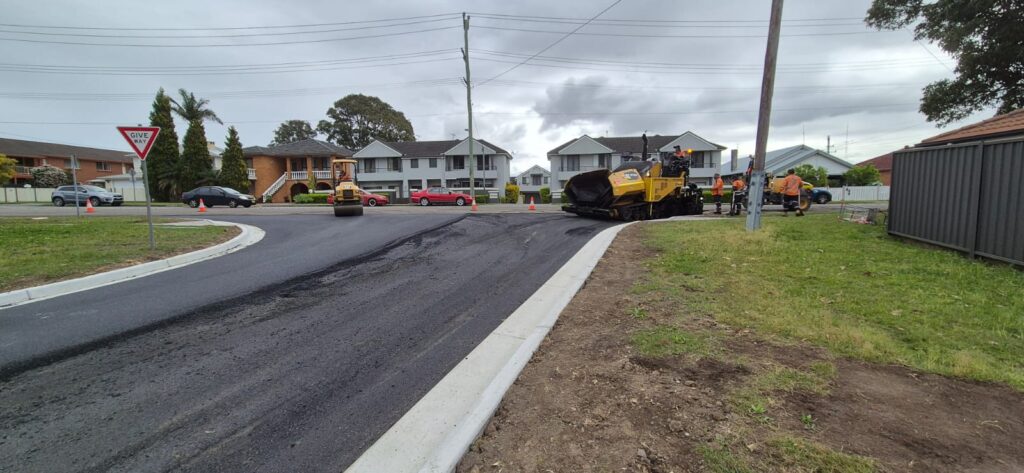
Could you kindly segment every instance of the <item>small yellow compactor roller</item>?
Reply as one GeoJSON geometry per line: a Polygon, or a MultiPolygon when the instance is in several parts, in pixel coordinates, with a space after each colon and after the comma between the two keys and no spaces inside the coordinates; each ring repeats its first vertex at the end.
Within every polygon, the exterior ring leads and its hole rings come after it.
{"type": "Polygon", "coordinates": [[[333,202],[334,215],[337,217],[350,216],[359,216],[363,215],[362,200],[355,179],[355,171],[356,161],[351,159],[334,159],[331,163],[332,167],[331,170],[335,193],[333,197],[333,202]]]}
{"type": "Polygon", "coordinates": [[[606,218],[628,221],[666,218],[678,215],[694,215],[703,213],[703,195],[696,185],[685,183],[689,168],[684,157],[670,157],[662,161],[649,161],[645,160],[625,162],[612,171],[604,169],[582,173],[573,177],[567,182],[563,191],[563,210],[583,216],[606,218]]]}

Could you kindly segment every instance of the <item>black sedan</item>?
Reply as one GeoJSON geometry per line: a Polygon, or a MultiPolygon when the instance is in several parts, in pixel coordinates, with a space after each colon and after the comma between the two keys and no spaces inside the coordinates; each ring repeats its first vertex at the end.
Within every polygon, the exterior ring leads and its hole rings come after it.
{"type": "Polygon", "coordinates": [[[206,207],[212,207],[216,205],[226,205],[232,208],[240,206],[248,208],[255,202],[255,198],[251,195],[243,194],[232,188],[216,186],[202,186],[184,193],[181,198],[182,202],[194,208],[198,207],[201,199],[206,207]]]}

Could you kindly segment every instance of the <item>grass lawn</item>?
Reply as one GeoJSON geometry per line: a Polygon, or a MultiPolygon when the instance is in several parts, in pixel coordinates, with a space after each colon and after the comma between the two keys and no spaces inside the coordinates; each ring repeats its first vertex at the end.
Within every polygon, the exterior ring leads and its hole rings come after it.
{"type": "MultiPolygon", "coordinates": [[[[229,239],[238,233],[237,227],[154,227],[156,250],[151,252],[148,247],[148,232],[145,217],[92,217],[86,218],[63,217],[36,220],[28,218],[0,218],[0,246],[3,250],[3,256],[0,260],[0,292],[67,279],[166,257],[205,247],[229,239]]],[[[156,219],[155,223],[172,221],[166,219],[156,219]]]]}
{"type": "MultiPolygon", "coordinates": [[[[783,340],[805,341],[824,347],[837,354],[882,363],[896,363],[924,371],[978,380],[1002,382],[1024,391],[1024,272],[1012,268],[968,259],[958,253],[905,242],[887,236],[883,227],[837,222],[834,214],[813,214],[803,218],[765,217],[763,232],[749,233],[743,230],[744,219],[668,223],[645,226],[647,242],[663,253],[650,264],[654,276],[636,290],[660,292],[674,298],[685,290],[687,304],[733,326],[746,327],[783,340]]],[[[682,346],[700,343],[675,336],[672,341],[682,346]]]]}

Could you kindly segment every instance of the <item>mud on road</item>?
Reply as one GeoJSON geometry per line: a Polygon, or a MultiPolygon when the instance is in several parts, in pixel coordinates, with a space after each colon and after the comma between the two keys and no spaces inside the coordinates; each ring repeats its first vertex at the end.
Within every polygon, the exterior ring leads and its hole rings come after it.
{"type": "MultiPolygon", "coordinates": [[[[419,235],[359,261],[353,261],[249,295],[199,310],[166,325],[115,340],[80,354],[0,380],[0,471],[34,472],[77,471],[342,471],[589,239],[609,224],[559,215],[475,215],[430,233],[419,235]]],[[[344,244],[344,234],[325,244],[344,244]]]]}

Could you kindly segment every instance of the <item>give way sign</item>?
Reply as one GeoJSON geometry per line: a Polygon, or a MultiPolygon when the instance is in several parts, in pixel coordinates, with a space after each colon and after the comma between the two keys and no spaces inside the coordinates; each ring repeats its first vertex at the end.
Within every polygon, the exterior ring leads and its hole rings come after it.
{"type": "Polygon", "coordinates": [[[144,127],[138,126],[134,127],[122,126],[116,128],[126,140],[140,159],[144,161],[161,129],[158,127],[144,127]]]}

